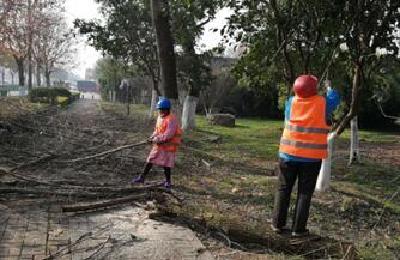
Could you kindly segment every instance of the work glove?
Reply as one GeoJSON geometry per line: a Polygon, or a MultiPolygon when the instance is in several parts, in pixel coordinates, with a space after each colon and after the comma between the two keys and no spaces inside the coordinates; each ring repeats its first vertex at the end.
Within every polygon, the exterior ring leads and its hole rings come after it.
{"type": "Polygon", "coordinates": [[[327,91],[331,91],[332,89],[332,84],[331,80],[325,80],[325,84],[327,91]]]}

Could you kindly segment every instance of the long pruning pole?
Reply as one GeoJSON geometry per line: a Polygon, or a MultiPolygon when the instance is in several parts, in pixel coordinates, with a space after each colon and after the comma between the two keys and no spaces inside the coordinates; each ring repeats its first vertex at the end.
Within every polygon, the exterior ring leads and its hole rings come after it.
{"type": "Polygon", "coordinates": [[[322,86],[321,85],[325,78],[328,78],[329,72],[329,70],[335,59],[336,54],[337,50],[337,48],[335,48],[332,53],[331,59],[329,61],[323,73],[320,78],[319,82],[318,83],[317,89],[318,89],[322,86]]]}

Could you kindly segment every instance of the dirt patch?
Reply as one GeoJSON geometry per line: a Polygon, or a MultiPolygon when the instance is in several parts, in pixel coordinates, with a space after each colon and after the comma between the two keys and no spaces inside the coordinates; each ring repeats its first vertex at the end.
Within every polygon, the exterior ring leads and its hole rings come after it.
{"type": "MultiPolygon", "coordinates": [[[[386,142],[371,142],[364,140],[360,140],[359,149],[360,151],[361,161],[368,161],[383,164],[388,164],[396,166],[400,166],[400,136],[393,135],[393,139],[390,143],[386,142]]],[[[350,143],[348,140],[339,139],[335,146],[335,157],[339,160],[344,160],[349,157],[349,152],[348,150],[350,143]]]]}

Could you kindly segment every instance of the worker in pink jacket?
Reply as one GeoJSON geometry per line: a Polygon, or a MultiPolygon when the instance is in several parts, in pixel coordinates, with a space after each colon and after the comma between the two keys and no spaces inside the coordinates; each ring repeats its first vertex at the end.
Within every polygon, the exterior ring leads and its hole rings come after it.
{"type": "Polygon", "coordinates": [[[163,183],[164,187],[171,189],[171,168],[174,168],[177,148],[181,142],[182,131],[176,118],[177,117],[170,112],[171,107],[171,103],[169,99],[161,97],[157,104],[157,109],[159,110],[159,114],[154,132],[148,140],[148,141],[154,145],[148,157],[143,173],[132,180],[133,183],[144,183],[146,175],[149,173],[154,164],[164,168],[165,180],[163,183]]]}

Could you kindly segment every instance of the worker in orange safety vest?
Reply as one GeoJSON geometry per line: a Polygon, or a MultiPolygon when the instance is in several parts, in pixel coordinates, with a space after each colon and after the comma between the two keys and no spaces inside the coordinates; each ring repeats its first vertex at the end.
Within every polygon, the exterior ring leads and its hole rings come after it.
{"type": "Polygon", "coordinates": [[[292,222],[291,233],[295,237],[308,235],[309,231],[306,229],[309,213],[311,198],[314,192],[317,179],[321,166],[322,159],[327,158],[327,138],[330,128],[329,123],[332,112],[336,109],[340,102],[339,93],[328,86],[327,97],[317,96],[317,91],[318,79],[312,75],[300,75],[296,80],[293,86],[295,96],[286,101],[285,108],[285,127],[280,141],[279,154],[279,185],[278,190],[275,196],[274,209],[271,229],[277,233],[281,233],[285,231],[285,227],[292,189],[297,179],[298,181],[298,189],[296,205],[292,222]]]}
{"type": "Polygon", "coordinates": [[[173,168],[175,164],[176,151],[181,142],[182,131],[179,125],[177,118],[170,111],[171,107],[171,103],[169,99],[162,97],[161,96],[157,104],[157,109],[159,110],[159,114],[155,128],[152,134],[148,140],[148,142],[154,144],[148,158],[143,173],[132,180],[133,183],[144,183],[146,175],[149,173],[154,164],[164,168],[165,180],[162,184],[163,184],[165,188],[170,189],[171,187],[171,168],[173,168]]]}

